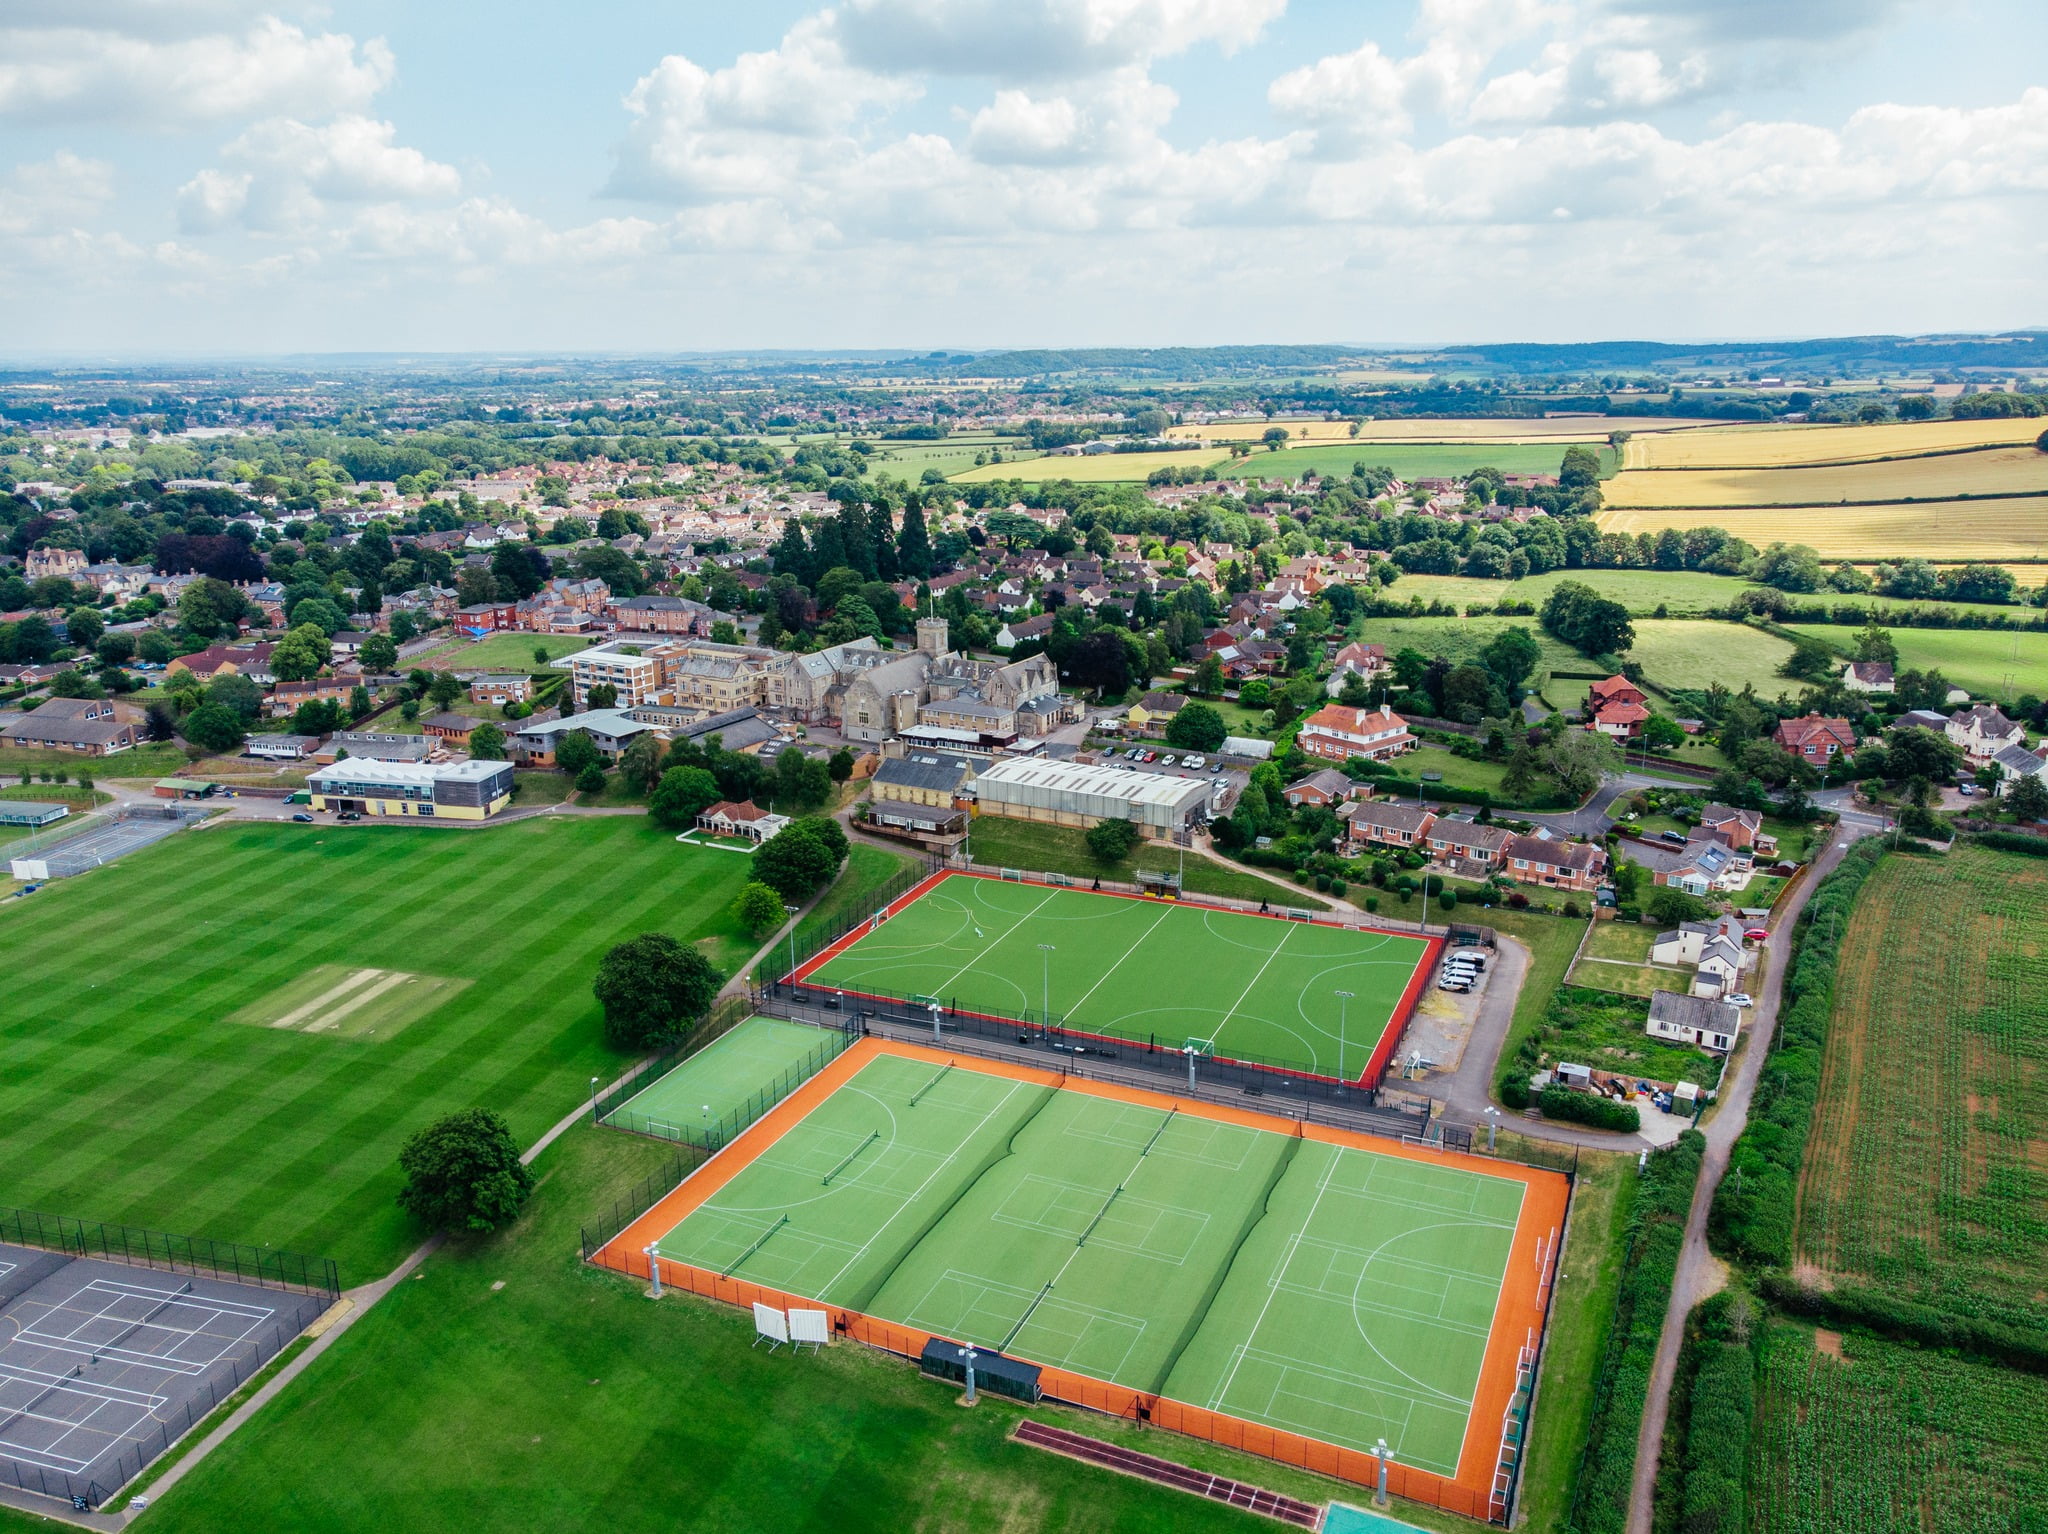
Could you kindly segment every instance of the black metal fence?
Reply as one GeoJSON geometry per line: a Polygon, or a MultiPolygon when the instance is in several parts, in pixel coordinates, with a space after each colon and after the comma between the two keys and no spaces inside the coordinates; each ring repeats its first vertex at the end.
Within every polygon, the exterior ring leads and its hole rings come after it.
{"type": "Polygon", "coordinates": [[[336,1261],[273,1249],[171,1234],[135,1227],[97,1223],[16,1208],[0,1208],[0,1242],[59,1252],[74,1257],[96,1257],[129,1265],[209,1275],[215,1278],[258,1287],[297,1290],[332,1300],[341,1293],[336,1261]]]}
{"type": "Polygon", "coordinates": [[[82,1479],[12,1459],[0,1447],[0,1476],[19,1489],[97,1509],[257,1374],[328,1307],[327,1297],[307,1297],[283,1320],[245,1343],[235,1355],[217,1361],[180,1404],[162,1406],[120,1450],[111,1464],[99,1466],[91,1477],[82,1479]]]}
{"type": "Polygon", "coordinates": [[[593,1122],[603,1123],[613,1111],[686,1058],[700,1051],[753,1014],[753,994],[749,992],[722,998],[714,1004],[704,1020],[685,1038],[643,1061],[591,1101],[593,1122]]]}
{"type": "MultiPolygon", "coordinates": [[[[1302,1117],[1302,1104],[1325,1103],[1361,1118],[1360,1127],[1395,1136],[1423,1134],[1428,1115],[1384,1102],[1376,1090],[1300,1073],[1297,1068],[1216,1057],[1195,1058],[1190,1076],[1190,1060],[1178,1044],[1167,1041],[1106,1039],[1045,1026],[1032,1019],[1008,1020],[948,1009],[941,1012],[939,1042],[943,1048],[980,1040],[1000,1049],[1004,1057],[1039,1055],[1047,1067],[1085,1076],[1094,1062],[1139,1071],[1161,1078],[1158,1090],[1209,1089],[1267,1101],[1253,1105],[1289,1117],[1302,1117]]],[[[904,998],[859,997],[805,986],[776,985],[764,992],[759,1010],[795,1021],[844,1026],[857,1034],[868,1022],[883,1023],[902,1036],[931,1037],[930,1008],[904,998]]]]}
{"type": "Polygon", "coordinates": [[[677,1151],[667,1168],[642,1179],[613,1203],[607,1214],[594,1225],[580,1228],[580,1247],[582,1258],[587,1261],[636,1219],[682,1182],[705,1158],[705,1154],[685,1145],[677,1151]]]}
{"type": "MultiPolygon", "coordinates": [[[[835,1023],[820,1028],[818,1046],[768,1084],[750,1095],[745,1101],[714,1120],[675,1123],[620,1105],[599,1117],[598,1122],[607,1127],[654,1137],[687,1147],[706,1158],[740,1134],[835,1059],[859,1036],[857,1028],[850,1030],[835,1023]]],[[[649,1076],[642,1085],[659,1078],[649,1076]]]]}
{"type": "Polygon", "coordinates": [[[801,923],[791,931],[789,938],[764,960],[759,973],[788,977],[819,953],[871,919],[874,914],[899,899],[925,879],[949,867],[944,860],[928,856],[879,885],[860,909],[849,911],[805,933],[800,933],[801,923]]]}

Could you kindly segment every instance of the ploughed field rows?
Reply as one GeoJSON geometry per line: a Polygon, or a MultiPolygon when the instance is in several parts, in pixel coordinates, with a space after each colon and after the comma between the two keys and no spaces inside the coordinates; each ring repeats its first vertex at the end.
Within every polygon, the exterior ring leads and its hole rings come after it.
{"type": "Polygon", "coordinates": [[[1843,1357],[1817,1351],[1811,1327],[1777,1321],[1761,1340],[1757,1411],[1750,1452],[1749,1527],[1756,1534],[2007,1534],[2037,1526],[2023,1521],[2048,1473],[2048,1380],[1959,1357],[1854,1335],[1842,1340],[1843,1357]]]}
{"type": "Polygon", "coordinates": [[[1970,1315],[2037,1329],[2048,1325],[2043,1273],[2048,1271],[2048,861],[1961,847],[1942,858],[1891,857],[1867,883],[1843,941],[1836,1000],[1812,1138],[1802,1177],[1798,1239],[1800,1262],[1827,1274],[1970,1315]]]}

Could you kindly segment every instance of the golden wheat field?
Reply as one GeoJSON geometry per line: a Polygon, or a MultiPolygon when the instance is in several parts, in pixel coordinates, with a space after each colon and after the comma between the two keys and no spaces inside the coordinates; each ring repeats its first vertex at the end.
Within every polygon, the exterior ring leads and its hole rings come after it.
{"type": "Polygon", "coordinates": [[[1636,435],[1624,448],[1623,469],[1765,467],[1851,461],[1904,456],[1986,445],[2032,443],[2048,425],[2048,420],[2017,418],[2013,419],[1842,426],[1768,425],[1738,426],[1688,432],[1636,435]]]}
{"type": "Polygon", "coordinates": [[[2048,559],[2048,495],[2033,498],[1860,506],[1774,506],[1710,509],[1693,507],[1607,508],[1596,519],[1603,530],[1632,534],[1706,525],[1718,526],[1762,548],[1776,541],[1811,546],[1826,560],[1878,561],[1914,557],[1955,562],[2048,559]]]}
{"type": "Polygon", "coordinates": [[[2048,456],[2029,444],[1867,462],[1751,468],[1624,470],[1604,486],[1606,503],[1618,507],[1715,507],[1765,505],[1822,505],[1844,501],[1937,500],[1973,495],[2048,492],[2048,456]]]}

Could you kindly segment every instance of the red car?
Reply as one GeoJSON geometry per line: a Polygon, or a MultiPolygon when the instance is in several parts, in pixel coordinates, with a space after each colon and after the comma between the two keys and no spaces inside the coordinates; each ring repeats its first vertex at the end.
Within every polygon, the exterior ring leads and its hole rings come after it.
{"type": "Polygon", "coordinates": [[[1758,942],[1764,941],[1770,936],[1766,929],[1758,927],[1746,930],[1744,934],[1745,939],[1758,942]]]}

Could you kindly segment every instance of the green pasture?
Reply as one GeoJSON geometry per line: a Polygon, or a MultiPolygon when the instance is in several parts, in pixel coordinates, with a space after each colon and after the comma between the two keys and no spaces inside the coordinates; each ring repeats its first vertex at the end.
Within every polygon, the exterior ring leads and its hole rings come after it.
{"type": "MultiPolygon", "coordinates": [[[[1460,478],[1482,467],[1493,467],[1505,474],[1532,475],[1559,473],[1566,444],[1461,443],[1457,444],[1342,442],[1270,452],[1262,449],[1218,468],[1221,477],[1299,479],[1307,474],[1348,478],[1355,464],[1387,468],[1404,481],[1426,478],[1460,478]]],[[[1603,473],[1611,474],[1615,467],[1613,451],[1600,446],[1603,473]]]]}
{"type": "MultiPolygon", "coordinates": [[[[1981,696],[2011,700],[2023,693],[2048,694],[2048,632],[1909,628],[1890,629],[1902,669],[1939,669],[1951,682],[1981,696]]],[[[1793,625],[1792,632],[1816,638],[1852,654],[1857,630],[1841,625],[1793,625]]]]}
{"type": "Polygon", "coordinates": [[[637,933],[659,929],[695,942],[728,973],[752,947],[727,910],[748,869],[744,858],[681,846],[637,816],[519,822],[481,831],[231,822],[183,834],[88,875],[58,882],[7,912],[8,983],[0,1000],[0,1186],[9,1205],[337,1257],[347,1284],[383,1273],[424,1234],[396,1206],[398,1146],[409,1133],[446,1111],[482,1106],[504,1113],[523,1144],[587,1098],[591,1076],[614,1077],[625,1060],[603,1044],[591,977],[605,949],[637,933]],[[273,1026],[368,966],[416,978],[369,996],[377,976],[282,1027],[273,1026]]]}
{"type": "Polygon", "coordinates": [[[820,1060],[843,1037],[811,1026],[758,1017],[747,1019],[640,1091],[607,1120],[638,1129],[647,1124],[680,1128],[716,1124],[760,1093],[784,1081],[791,1072],[820,1060]]]}
{"type": "Polygon", "coordinates": [[[1405,1463],[1454,1475],[1523,1193],[1519,1182],[1007,1079],[966,1064],[878,1056],[659,1240],[660,1255],[928,1331],[1358,1449],[1386,1436],[1405,1463]]]}
{"type": "Polygon", "coordinates": [[[1636,619],[1633,624],[1636,639],[1628,658],[1640,664],[1649,680],[1668,689],[1705,690],[1717,682],[1734,693],[1751,684],[1760,698],[1775,699],[1781,692],[1796,695],[1803,684],[1783,677],[1778,669],[1793,650],[1789,643],[1753,627],[1725,622],[1678,619],[1656,620],[1636,619]]]}
{"type": "Polygon", "coordinates": [[[1362,1073],[1426,950],[1420,937],[1355,931],[1198,907],[964,876],[947,879],[809,974],[809,985],[860,992],[940,997],[958,1009],[1024,1019],[1054,1013],[1070,1028],[1129,1039],[1156,1039],[1176,1047],[1189,1038],[1212,1039],[1218,1055],[1274,1062],[1348,1080],[1362,1073]]]}
{"type": "Polygon", "coordinates": [[[1606,598],[1624,603],[1635,616],[1647,617],[1662,605],[1670,616],[1690,616],[1721,611],[1744,592],[1759,588],[1741,578],[1696,572],[1616,569],[1561,569],[1508,582],[1467,576],[1403,575],[1385,594],[1394,601],[1406,601],[1412,594],[1461,606],[1496,605],[1506,600],[1540,607],[1559,584],[1569,581],[1588,586],[1606,598]]]}

